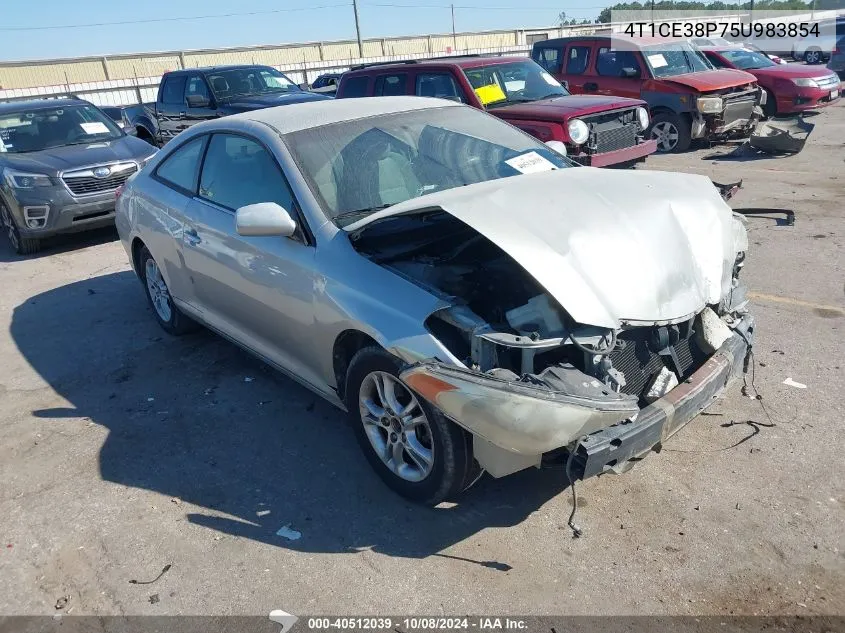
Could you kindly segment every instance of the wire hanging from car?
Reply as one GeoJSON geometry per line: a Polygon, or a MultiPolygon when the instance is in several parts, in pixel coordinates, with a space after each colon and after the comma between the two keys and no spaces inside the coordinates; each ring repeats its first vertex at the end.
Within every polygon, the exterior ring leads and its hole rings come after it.
{"type": "Polygon", "coordinates": [[[575,338],[573,334],[569,333],[569,338],[575,347],[588,354],[600,356],[606,356],[613,352],[617,343],[617,335],[616,330],[610,330],[611,334],[610,341],[606,349],[602,350],[595,348],[589,348],[575,338]]]}
{"type": "Polygon", "coordinates": [[[572,496],[572,509],[567,522],[568,527],[572,530],[573,538],[580,538],[583,534],[583,529],[574,522],[574,518],[577,510],[577,497],[575,489],[575,481],[572,476],[571,471],[571,467],[578,450],[587,437],[582,435],[577,441],[574,447],[570,452],[566,462],[565,470],[568,482],[569,482],[572,496]]]}

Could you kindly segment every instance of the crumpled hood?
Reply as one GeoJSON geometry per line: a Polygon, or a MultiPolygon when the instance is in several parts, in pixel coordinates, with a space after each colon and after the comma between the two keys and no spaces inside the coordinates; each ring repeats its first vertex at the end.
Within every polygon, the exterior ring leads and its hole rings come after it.
{"type": "Polygon", "coordinates": [[[434,193],[397,204],[345,227],[350,233],[389,216],[441,209],[456,217],[499,246],[540,283],[578,323],[618,329],[623,323],[641,324],[682,319],[701,311],[706,305],[718,303],[730,284],[732,267],[736,257],[734,245],[736,228],[732,212],[706,176],[648,171],[620,171],[581,167],[511,177],[434,193]]]}
{"type": "Polygon", "coordinates": [[[741,86],[755,82],[756,78],[751,74],[742,70],[725,68],[721,69],[709,70],[670,76],[661,79],[661,81],[676,83],[703,93],[741,86]]]}

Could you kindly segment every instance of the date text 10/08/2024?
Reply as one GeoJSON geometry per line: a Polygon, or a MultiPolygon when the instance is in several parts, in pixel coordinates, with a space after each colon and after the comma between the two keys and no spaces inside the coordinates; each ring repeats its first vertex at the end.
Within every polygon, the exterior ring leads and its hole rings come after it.
{"type": "Polygon", "coordinates": [[[695,22],[664,22],[658,23],[643,21],[628,23],[623,31],[624,34],[634,38],[641,37],[689,38],[695,37],[750,38],[795,38],[820,37],[821,29],[818,22],[748,23],[699,21],[695,22]]]}
{"type": "Polygon", "coordinates": [[[439,630],[466,631],[478,630],[483,631],[528,630],[528,625],[524,619],[501,617],[489,617],[477,616],[475,617],[407,617],[397,618],[375,617],[339,617],[335,618],[325,617],[308,618],[306,622],[309,630],[316,631],[347,630],[371,630],[376,631],[383,630],[392,631],[399,628],[409,633],[413,631],[435,631],[439,630]]]}

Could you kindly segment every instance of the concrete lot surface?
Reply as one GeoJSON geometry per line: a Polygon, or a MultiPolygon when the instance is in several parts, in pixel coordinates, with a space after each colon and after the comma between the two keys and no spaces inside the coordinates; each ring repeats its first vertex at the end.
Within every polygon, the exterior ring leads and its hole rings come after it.
{"type": "Polygon", "coordinates": [[[730,160],[728,145],[649,159],[647,168],[702,173],[722,182],[743,178],[746,186],[731,203],[736,208],[782,208],[796,211],[794,227],[767,216],[749,218],[751,249],[744,275],[756,295],[756,381],[762,402],[742,396],[736,383],[726,397],[627,475],[589,480],[576,485],[583,538],[573,539],[566,525],[571,493],[559,471],[529,471],[501,480],[484,479],[455,503],[429,510],[411,505],[391,493],[370,470],[340,412],[209,332],[173,339],[159,330],[113,231],[62,239],[35,258],[18,259],[3,241],[0,253],[0,614],[55,614],[57,601],[67,599],[61,612],[75,614],[265,614],[277,607],[296,614],[845,614],[845,405],[845,274],[845,106],[839,103],[811,119],[817,125],[804,152],[794,157],[730,160]],[[296,541],[275,534],[284,525],[302,534],[296,541]],[[152,585],[132,584],[154,579],[168,563],[173,567],[152,585]],[[807,388],[783,384],[789,378],[807,388]]]}

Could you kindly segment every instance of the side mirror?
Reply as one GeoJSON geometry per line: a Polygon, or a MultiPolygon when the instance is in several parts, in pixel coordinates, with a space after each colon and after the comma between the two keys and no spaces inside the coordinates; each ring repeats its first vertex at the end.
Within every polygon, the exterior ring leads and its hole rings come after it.
{"type": "Polygon", "coordinates": [[[190,95],[186,97],[188,107],[189,106],[195,108],[206,107],[210,105],[210,101],[208,97],[201,95],[190,95]]]}
{"type": "Polygon", "coordinates": [[[545,145],[557,153],[563,156],[567,156],[567,150],[566,146],[563,142],[555,140],[552,140],[545,142],[545,145]]]}
{"type": "Polygon", "coordinates": [[[294,234],[296,228],[296,224],[285,209],[273,202],[262,202],[238,208],[236,212],[236,230],[239,235],[246,236],[275,236],[288,237],[294,234]]]}
{"type": "Polygon", "coordinates": [[[632,67],[624,67],[621,72],[621,76],[625,78],[636,78],[640,77],[640,70],[632,67]]]}

